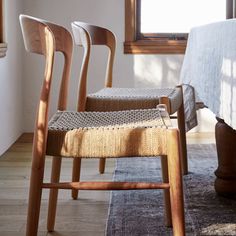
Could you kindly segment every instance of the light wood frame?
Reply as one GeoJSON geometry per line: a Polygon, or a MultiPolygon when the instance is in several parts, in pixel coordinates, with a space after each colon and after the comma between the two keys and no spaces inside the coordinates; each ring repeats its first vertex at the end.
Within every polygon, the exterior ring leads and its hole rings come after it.
{"type": "Polygon", "coordinates": [[[4,28],[4,0],[0,0],[0,57],[5,57],[6,55],[7,48],[7,44],[5,43],[4,28]]]}
{"type": "MultiPolygon", "coordinates": [[[[44,55],[45,61],[45,70],[43,83],[36,118],[33,146],[28,209],[28,213],[26,231],[26,236],[37,236],[42,192],[44,188],[50,189],[48,220],[48,231],[54,231],[57,201],[58,193],[58,189],[89,190],[124,190],[147,189],[160,189],[164,190],[164,199],[166,204],[167,226],[173,225],[173,235],[177,236],[185,236],[185,230],[184,207],[181,168],[181,153],[179,133],[178,129],[159,127],[145,127],[142,129],[134,127],[128,130],[126,138],[122,138],[124,133],[123,129],[118,130],[108,129],[108,132],[102,137],[107,137],[108,133],[115,134],[122,135],[116,140],[129,140],[127,146],[132,148],[127,148],[122,151],[119,147],[120,143],[116,141],[117,148],[109,148],[110,145],[106,144],[107,149],[96,148],[90,148],[88,153],[83,152],[80,145],[79,152],[75,154],[73,151],[67,154],[61,152],[63,148],[60,141],[57,148],[51,152],[47,150],[51,147],[55,148],[55,143],[49,143],[50,137],[50,132],[48,132],[48,118],[53,72],[55,52],[62,52],[65,58],[58,103],[58,110],[62,111],[66,109],[67,91],[71,68],[73,44],[71,35],[65,28],[43,20],[24,15],[20,15],[20,20],[25,47],[28,52],[44,55]],[[150,140],[142,143],[146,145],[154,137],[156,149],[155,153],[151,154],[152,148],[148,148],[148,152],[152,156],[162,156],[162,166],[164,171],[162,183],[130,182],[59,182],[62,156],[81,158],[89,157],[94,158],[101,157],[101,153],[105,151],[107,156],[116,158],[126,156],[134,157],[141,156],[147,156],[147,151],[140,152],[140,143],[136,140],[137,135],[142,134],[144,131],[149,132],[144,137],[150,136],[150,140]],[[53,156],[51,182],[47,183],[44,182],[44,177],[45,159],[46,155],[53,156]],[[160,138],[161,147],[155,142],[160,138]],[[133,140],[130,135],[135,129],[137,133],[133,133],[133,140]],[[154,128],[153,133],[149,133],[154,128]]],[[[87,149],[87,144],[90,143],[94,147],[92,137],[97,136],[93,134],[87,136],[90,140],[86,142],[84,148],[87,149]]],[[[52,140],[56,140],[52,131],[52,140]]],[[[94,129],[99,135],[101,131],[94,129]]],[[[64,150],[71,150],[68,146],[64,150]]],[[[104,143],[96,142],[101,144],[104,148],[104,143]]],[[[73,147],[78,147],[77,141],[75,146],[73,147]]],[[[102,132],[106,132],[103,128],[102,132]]],[[[75,135],[71,140],[77,136],[75,135]]]]}
{"type": "MultiPolygon", "coordinates": [[[[124,49],[124,53],[129,54],[184,54],[186,49],[187,39],[177,39],[179,40],[173,39],[164,38],[152,39],[140,39],[137,34],[138,30],[138,16],[140,9],[138,8],[139,4],[138,3],[142,0],[125,0],[125,36],[124,49]]],[[[231,18],[235,17],[235,0],[226,0],[227,7],[226,14],[227,18],[231,18]]]]}

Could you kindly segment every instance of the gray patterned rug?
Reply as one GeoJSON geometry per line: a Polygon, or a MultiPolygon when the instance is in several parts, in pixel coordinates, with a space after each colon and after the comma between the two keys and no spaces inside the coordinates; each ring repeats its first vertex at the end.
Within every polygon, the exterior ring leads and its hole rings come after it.
{"type": "MultiPolygon", "coordinates": [[[[187,235],[236,235],[236,201],[224,198],[216,195],[214,189],[214,179],[215,181],[214,171],[217,166],[217,158],[214,144],[205,144],[203,145],[188,145],[189,167],[190,173],[184,177],[185,206],[186,228],[187,235]]],[[[106,233],[107,236],[159,236],[172,235],[171,228],[164,227],[163,208],[163,198],[162,191],[158,190],[144,190],[140,191],[113,191],[111,195],[109,214],[106,233]]],[[[132,159],[133,158],[118,159],[114,176],[114,180],[119,181],[129,180],[130,181],[160,181],[160,164],[159,159],[142,158],[132,159]]]]}

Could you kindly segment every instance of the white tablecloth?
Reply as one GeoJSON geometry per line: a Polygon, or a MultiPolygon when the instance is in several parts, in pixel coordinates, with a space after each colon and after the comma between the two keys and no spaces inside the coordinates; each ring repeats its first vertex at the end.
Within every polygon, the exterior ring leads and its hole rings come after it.
{"type": "Polygon", "coordinates": [[[188,84],[194,87],[195,92],[202,102],[218,117],[222,119],[230,126],[236,130],[236,19],[231,19],[194,28],[190,32],[185,56],[181,72],[181,80],[183,84],[188,84]]]}

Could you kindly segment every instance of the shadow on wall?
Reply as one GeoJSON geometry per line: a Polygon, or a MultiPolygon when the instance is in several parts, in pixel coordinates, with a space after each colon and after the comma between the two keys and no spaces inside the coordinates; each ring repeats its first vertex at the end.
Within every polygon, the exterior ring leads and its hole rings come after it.
{"type": "Polygon", "coordinates": [[[172,87],[179,84],[180,73],[183,60],[184,56],[182,55],[134,55],[134,65],[133,65],[135,76],[135,87],[172,87]]]}

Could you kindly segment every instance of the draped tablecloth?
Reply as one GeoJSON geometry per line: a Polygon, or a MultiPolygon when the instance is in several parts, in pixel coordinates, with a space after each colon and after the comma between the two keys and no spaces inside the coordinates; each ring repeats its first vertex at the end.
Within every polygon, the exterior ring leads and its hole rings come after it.
{"type": "MultiPolygon", "coordinates": [[[[195,93],[200,100],[218,117],[222,119],[230,126],[234,129],[236,129],[236,19],[232,19],[193,28],[189,35],[185,56],[181,72],[181,80],[183,84],[191,85],[195,89],[195,93]]],[[[184,92],[185,107],[188,108],[188,95],[184,92]]]]}

